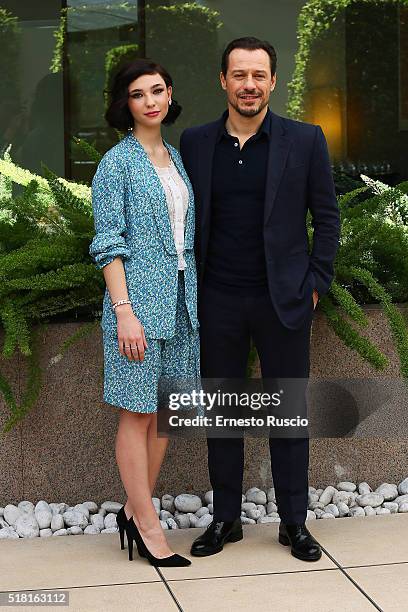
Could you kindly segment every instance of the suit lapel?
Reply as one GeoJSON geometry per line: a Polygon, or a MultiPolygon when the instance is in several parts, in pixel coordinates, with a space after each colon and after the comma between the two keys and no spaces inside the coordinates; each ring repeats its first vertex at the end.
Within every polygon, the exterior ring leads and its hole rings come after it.
{"type": "Polygon", "coordinates": [[[129,141],[129,145],[135,148],[143,162],[143,170],[141,173],[144,181],[146,193],[149,198],[155,218],[159,234],[167,251],[171,254],[177,254],[176,248],[170,222],[166,197],[163,187],[154,167],[144,149],[138,140],[130,132],[127,136],[129,141]]]}
{"type": "Polygon", "coordinates": [[[271,111],[271,133],[269,150],[267,168],[267,173],[265,191],[264,218],[264,225],[266,225],[272,212],[273,207],[280,182],[285,166],[288,155],[292,142],[284,127],[281,117],[271,111]]]}
{"type": "Polygon", "coordinates": [[[201,198],[201,231],[204,233],[210,221],[211,186],[212,182],[212,170],[213,160],[217,136],[218,131],[223,119],[223,118],[209,125],[203,133],[202,141],[198,147],[198,173],[199,187],[201,198]]]}

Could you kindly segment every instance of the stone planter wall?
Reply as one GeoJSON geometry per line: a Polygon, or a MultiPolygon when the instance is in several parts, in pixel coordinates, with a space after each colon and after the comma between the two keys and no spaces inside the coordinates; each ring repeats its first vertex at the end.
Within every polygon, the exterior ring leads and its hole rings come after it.
{"type": "MultiPolygon", "coordinates": [[[[90,336],[80,341],[59,360],[54,360],[59,346],[80,324],[49,324],[41,338],[41,364],[45,371],[44,382],[39,401],[22,423],[0,439],[0,505],[27,500],[63,501],[72,504],[91,499],[99,503],[107,499],[125,500],[125,493],[121,484],[115,458],[115,438],[119,410],[102,401],[102,340],[99,328],[90,336]]],[[[408,475],[408,437],[396,426],[395,417],[382,425],[381,435],[335,439],[311,439],[310,444],[310,484],[318,488],[341,480],[368,481],[374,488],[382,482],[398,482],[408,475]]],[[[368,335],[379,343],[381,349],[391,360],[390,368],[379,374],[343,345],[328,327],[324,317],[316,310],[312,333],[311,360],[311,377],[326,377],[378,378],[379,382],[399,377],[397,358],[392,348],[387,323],[381,310],[376,306],[365,306],[370,322],[368,335]]],[[[210,488],[207,467],[207,446],[205,440],[171,439],[154,495],[187,492],[203,493],[210,488]]],[[[247,438],[244,489],[250,486],[271,486],[270,458],[267,440],[247,438]]],[[[1,371],[11,383],[17,395],[21,397],[25,387],[25,359],[19,356],[10,360],[0,359],[1,371]]],[[[8,411],[1,396],[0,401],[0,426],[4,425],[8,411]]],[[[402,309],[407,314],[406,304],[402,309]]]]}

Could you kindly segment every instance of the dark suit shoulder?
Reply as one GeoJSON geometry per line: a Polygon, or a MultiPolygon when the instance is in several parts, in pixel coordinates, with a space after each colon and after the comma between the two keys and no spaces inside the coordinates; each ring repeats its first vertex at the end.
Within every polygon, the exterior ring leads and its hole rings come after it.
{"type": "Polygon", "coordinates": [[[193,126],[185,129],[182,134],[182,137],[188,139],[198,137],[203,135],[214,130],[218,130],[220,123],[220,119],[201,125],[197,126],[193,126]]]}
{"type": "Polygon", "coordinates": [[[308,134],[311,135],[315,135],[317,125],[311,123],[293,119],[284,117],[281,117],[286,129],[293,133],[300,133],[304,135],[308,134]]]}

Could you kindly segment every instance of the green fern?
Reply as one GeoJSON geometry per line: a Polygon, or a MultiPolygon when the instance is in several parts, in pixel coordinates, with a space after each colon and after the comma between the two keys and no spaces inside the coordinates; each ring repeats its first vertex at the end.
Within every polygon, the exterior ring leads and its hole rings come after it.
{"type": "Polygon", "coordinates": [[[368,338],[361,336],[339,312],[335,307],[329,295],[324,295],[319,302],[319,307],[326,317],[330,326],[339,338],[343,341],[346,346],[359,354],[362,358],[370,363],[374,367],[379,370],[385,369],[389,362],[387,358],[368,338]]]}

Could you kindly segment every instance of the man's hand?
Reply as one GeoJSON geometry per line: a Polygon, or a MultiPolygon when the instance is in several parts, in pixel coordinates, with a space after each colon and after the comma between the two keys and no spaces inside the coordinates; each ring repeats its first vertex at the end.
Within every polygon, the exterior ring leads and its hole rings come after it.
{"type": "Polygon", "coordinates": [[[121,306],[116,307],[117,315],[117,324],[119,351],[122,355],[127,356],[129,360],[139,361],[143,362],[145,350],[148,346],[146,340],[143,326],[139,320],[128,305],[123,305],[122,311],[118,311],[121,306]]]}
{"type": "Polygon", "coordinates": [[[314,309],[315,309],[319,298],[318,293],[316,289],[314,289],[313,292],[313,297],[314,309]]]}

